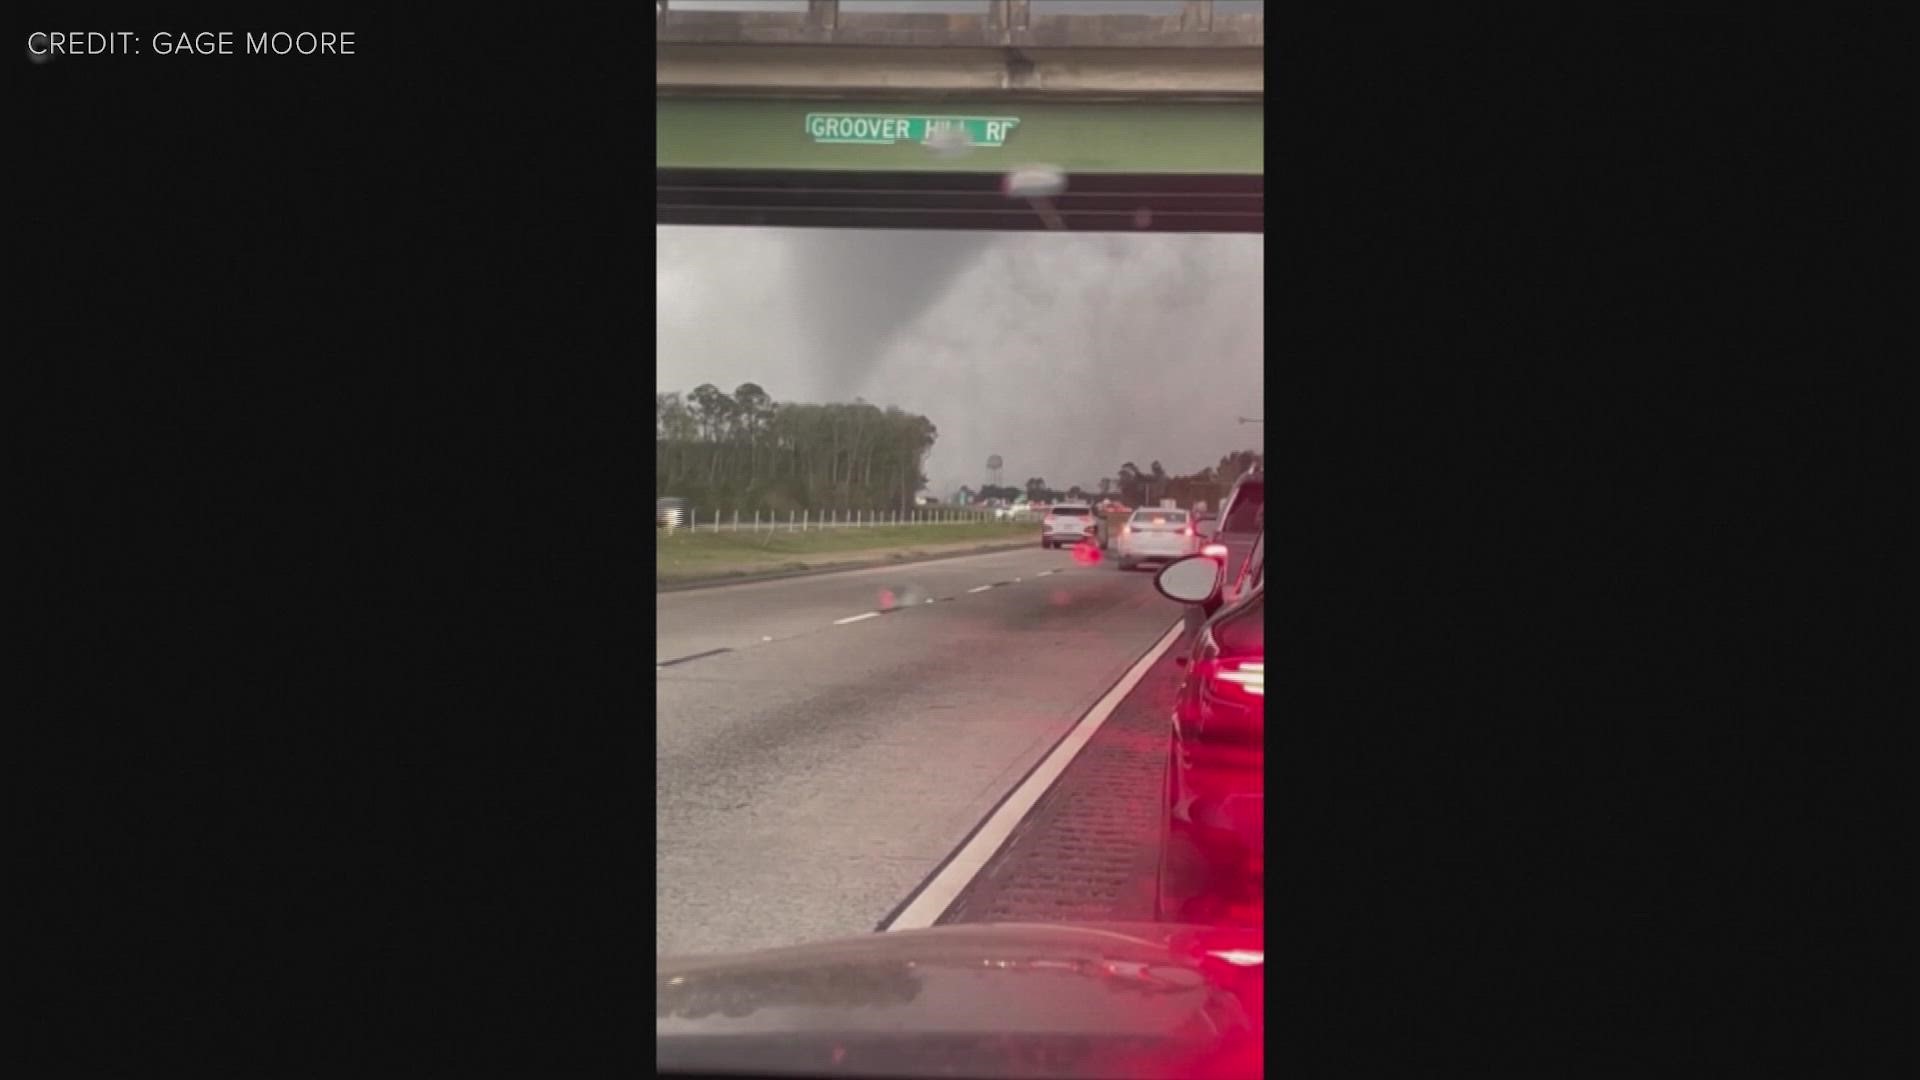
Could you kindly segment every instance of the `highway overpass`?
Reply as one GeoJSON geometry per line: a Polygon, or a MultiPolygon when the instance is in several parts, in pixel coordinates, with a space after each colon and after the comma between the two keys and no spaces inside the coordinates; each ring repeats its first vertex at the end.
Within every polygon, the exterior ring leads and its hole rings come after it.
{"type": "Polygon", "coordinates": [[[1188,0],[1090,4],[1041,0],[934,0],[930,4],[863,0],[742,0],[738,3],[656,0],[657,222],[664,224],[751,224],[828,227],[1251,232],[1263,231],[1264,16],[1254,4],[1188,0]],[[1066,175],[1066,191],[1044,207],[1002,193],[1002,180],[1011,170],[1048,166],[1066,175]]]}

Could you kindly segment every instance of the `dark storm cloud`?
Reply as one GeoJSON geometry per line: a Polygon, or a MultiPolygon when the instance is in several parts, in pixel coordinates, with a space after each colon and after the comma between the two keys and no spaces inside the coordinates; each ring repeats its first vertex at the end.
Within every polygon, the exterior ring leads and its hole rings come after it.
{"type": "Polygon", "coordinates": [[[912,243],[877,243],[873,233],[836,229],[794,230],[788,240],[788,265],[807,332],[798,347],[804,351],[825,395],[846,399],[862,393],[884,354],[915,327],[957,280],[992,243],[992,234],[977,232],[932,232],[916,234],[912,243]]]}
{"type": "Polygon", "coordinates": [[[1144,468],[1156,458],[1176,474],[1209,465],[1230,449],[1259,446],[1259,427],[1234,425],[1235,416],[1252,415],[1261,396],[1263,245],[1259,237],[1152,234],[1017,234],[818,230],[660,228],[658,235],[659,389],[684,391],[703,381],[729,388],[751,379],[782,400],[847,400],[857,396],[927,414],[941,432],[927,471],[936,494],[981,481],[988,454],[1002,454],[1010,483],[1039,475],[1058,487],[1094,484],[1129,459],[1144,468]]]}

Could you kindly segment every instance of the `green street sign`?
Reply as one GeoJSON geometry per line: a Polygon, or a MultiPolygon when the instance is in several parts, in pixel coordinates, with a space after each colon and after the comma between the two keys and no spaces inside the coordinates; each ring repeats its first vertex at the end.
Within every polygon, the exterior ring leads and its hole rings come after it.
{"type": "Polygon", "coordinates": [[[937,146],[948,140],[961,141],[976,147],[1002,147],[1007,136],[1021,121],[1016,117],[927,116],[845,113],[808,113],[805,118],[806,130],[816,144],[890,145],[903,142],[937,146]]]}

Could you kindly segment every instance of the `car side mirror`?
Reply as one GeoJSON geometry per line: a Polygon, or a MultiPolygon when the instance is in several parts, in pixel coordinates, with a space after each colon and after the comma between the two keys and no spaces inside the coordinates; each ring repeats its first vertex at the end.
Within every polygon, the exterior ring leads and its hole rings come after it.
{"type": "Polygon", "coordinates": [[[1156,588],[1166,597],[1182,604],[1206,604],[1219,594],[1225,571],[1220,560],[1206,556],[1190,556],[1170,563],[1157,574],[1155,580],[1156,588]]]}

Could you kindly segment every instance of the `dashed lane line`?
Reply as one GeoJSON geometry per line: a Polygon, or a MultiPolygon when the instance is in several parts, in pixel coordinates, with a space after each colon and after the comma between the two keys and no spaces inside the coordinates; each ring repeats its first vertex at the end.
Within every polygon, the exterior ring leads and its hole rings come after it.
{"type": "MultiPolygon", "coordinates": [[[[861,613],[834,620],[830,624],[836,626],[849,624],[904,610],[904,606],[861,613]]],[[[1024,582],[1024,577],[1017,577],[1009,581],[1003,581],[977,586],[966,591],[970,594],[977,594],[994,588],[1024,582]]],[[[656,668],[663,668],[667,666],[731,650],[727,649],[717,649],[691,656],[657,663],[656,668]]],[[[926,597],[923,604],[955,600],[954,596],[926,597]]],[[[1055,569],[1037,572],[1037,577],[1053,574],[1055,569]]],[[[762,642],[770,642],[774,640],[771,636],[762,636],[762,642]]]]}
{"type": "MultiPolygon", "coordinates": [[[[703,658],[735,651],[733,647],[722,647],[667,660],[656,661],[656,671],[703,658]]],[[[866,612],[834,620],[831,625],[840,626],[895,613],[913,605],[909,604],[901,606],[866,612]]],[[[969,595],[987,591],[999,586],[1023,582],[1025,578],[1016,578],[1011,581],[1003,581],[977,586],[968,590],[969,595]]],[[[925,597],[921,604],[954,601],[957,596],[925,597]]],[[[762,635],[758,643],[772,643],[777,639],[770,635],[762,635]]],[[[1035,576],[1046,576],[1057,571],[1048,570],[1038,572],[1035,576]]]]}

